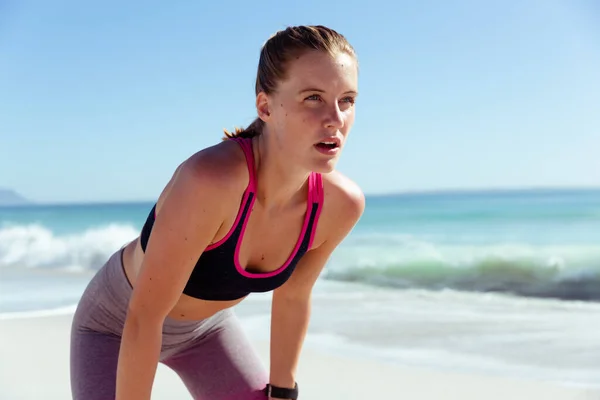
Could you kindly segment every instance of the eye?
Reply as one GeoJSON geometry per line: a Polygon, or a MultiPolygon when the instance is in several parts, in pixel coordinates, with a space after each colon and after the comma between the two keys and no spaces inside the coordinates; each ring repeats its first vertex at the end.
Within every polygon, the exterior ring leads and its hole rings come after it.
{"type": "Polygon", "coordinates": [[[316,94],[309,96],[304,100],[311,100],[309,101],[316,100],[320,100],[320,96],[316,94]]]}
{"type": "Polygon", "coordinates": [[[350,96],[347,97],[343,99],[342,100],[342,101],[350,104],[354,104],[355,102],[355,98],[350,96]]]}

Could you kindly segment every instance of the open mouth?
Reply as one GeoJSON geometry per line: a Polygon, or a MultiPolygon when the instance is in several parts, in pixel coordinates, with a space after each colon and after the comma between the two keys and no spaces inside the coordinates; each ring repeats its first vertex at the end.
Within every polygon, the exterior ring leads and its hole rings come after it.
{"type": "Polygon", "coordinates": [[[318,147],[324,149],[330,150],[339,147],[338,143],[336,142],[330,141],[328,142],[320,142],[315,145],[318,147]]]}

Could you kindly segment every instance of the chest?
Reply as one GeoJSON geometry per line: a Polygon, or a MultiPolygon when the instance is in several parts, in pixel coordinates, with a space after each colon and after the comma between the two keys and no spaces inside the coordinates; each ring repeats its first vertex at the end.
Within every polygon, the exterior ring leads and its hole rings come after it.
{"type": "Polygon", "coordinates": [[[309,227],[311,208],[305,205],[301,207],[296,207],[292,210],[267,212],[259,206],[254,206],[244,226],[238,245],[238,259],[241,266],[253,272],[267,273],[276,270],[290,260],[297,251],[302,241],[310,234],[309,227]]]}

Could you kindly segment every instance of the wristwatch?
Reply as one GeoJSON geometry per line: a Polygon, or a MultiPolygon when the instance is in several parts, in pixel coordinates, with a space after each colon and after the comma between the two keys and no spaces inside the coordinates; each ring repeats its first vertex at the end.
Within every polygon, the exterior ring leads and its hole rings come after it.
{"type": "Polygon", "coordinates": [[[293,389],[274,386],[268,383],[265,388],[265,393],[268,397],[282,399],[286,399],[297,400],[299,392],[297,383],[296,381],[293,389]]]}

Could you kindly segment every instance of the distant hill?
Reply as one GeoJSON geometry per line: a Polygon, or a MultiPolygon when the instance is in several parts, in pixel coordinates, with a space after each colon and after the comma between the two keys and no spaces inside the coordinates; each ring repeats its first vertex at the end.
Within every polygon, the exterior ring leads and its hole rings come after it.
{"type": "Polygon", "coordinates": [[[31,202],[13,190],[0,188],[0,206],[6,206],[19,205],[28,204],[31,202]]]}

